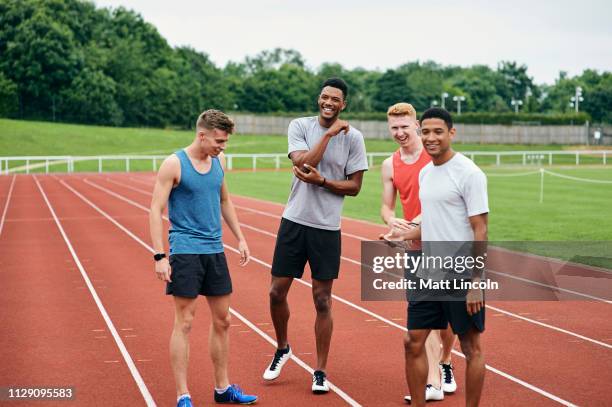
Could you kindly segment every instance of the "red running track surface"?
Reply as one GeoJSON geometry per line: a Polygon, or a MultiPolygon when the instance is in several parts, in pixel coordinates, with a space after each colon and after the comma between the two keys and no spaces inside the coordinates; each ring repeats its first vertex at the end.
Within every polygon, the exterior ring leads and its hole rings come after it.
{"type": "MultiPolygon", "coordinates": [[[[164,286],[154,277],[148,237],[148,211],[154,174],[87,174],[68,176],[0,176],[0,212],[7,208],[0,227],[0,308],[0,386],[75,386],[75,401],[37,402],[33,405],[145,405],[147,401],[162,406],[175,406],[174,384],[168,358],[168,341],[173,319],[172,300],[163,294],[164,286]]],[[[230,379],[260,397],[259,405],[282,406],[332,405],[399,406],[408,390],[404,380],[402,339],[405,333],[406,304],[399,302],[360,302],[359,239],[375,239],[382,226],[343,218],[343,257],[341,275],[334,286],[334,333],[328,369],[329,378],[338,391],[322,396],[311,395],[309,367],[315,365],[314,314],[307,270],[303,281],[295,281],[289,296],[291,311],[289,340],[302,365],[290,361],[279,380],[269,384],[260,377],[275,350],[267,297],[270,265],[282,206],[245,197],[232,196],[254,259],[246,268],[239,267],[235,239],[224,229],[228,260],[233,280],[230,379]]],[[[482,402],[483,406],[609,405],[608,379],[610,372],[612,333],[609,303],[598,301],[560,302],[495,302],[488,304],[487,329],[482,339],[488,368],[482,402]]],[[[212,403],[212,371],[207,352],[207,330],[210,322],[205,301],[201,301],[192,333],[189,379],[191,393],[197,403],[212,403]]],[[[465,363],[458,350],[453,357],[460,389],[438,405],[463,406],[465,363]]],[[[34,402],[12,402],[8,405],[26,405],[34,402]]]]}

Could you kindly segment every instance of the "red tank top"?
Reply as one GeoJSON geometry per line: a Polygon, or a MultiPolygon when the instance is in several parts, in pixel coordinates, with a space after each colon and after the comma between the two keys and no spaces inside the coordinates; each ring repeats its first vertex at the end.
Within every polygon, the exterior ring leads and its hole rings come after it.
{"type": "Polygon", "coordinates": [[[431,157],[423,148],[417,160],[411,164],[407,164],[402,161],[399,148],[393,155],[393,185],[399,193],[404,215],[404,219],[411,220],[421,213],[421,206],[419,198],[419,174],[422,168],[431,161],[431,157]]]}

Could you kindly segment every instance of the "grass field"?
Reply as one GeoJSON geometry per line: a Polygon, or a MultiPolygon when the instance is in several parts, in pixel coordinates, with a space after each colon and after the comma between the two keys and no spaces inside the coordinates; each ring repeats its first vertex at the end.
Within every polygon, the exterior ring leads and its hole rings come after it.
{"type": "MultiPolygon", "coordinates": [[[[193,140],[194,132],[188,131],[136,128],[121,128],[23,121],[0,119],[0,156],[88,155],[93,156],[115,154],[152,154],[167,155],[188,144],[193,140]]],[[[235,154],[240,153],[284,153],[288,147],[286,137],[269,135],[244,135],[239,132],[231,137],[227,152],[235,154]]],[[[464,151],[556,150],[563,149],[560,145],[537,146],[458,144],[457,149],[464,151]]],[[[376,140],[366,139],[366,147],[369,152],[389,152],[396,149],[396,144],[391,140],[376,140]]]]}
{"type": "MultiPolygon", "coordinates": [[[[540,174],[521,176],[507,176],[538,170],[534,168],[484,170],[487,174],[490,207],[489,228],[489,239],[495,244],[547,256],[570,260],[592,265],[612,268],[612,217],[610,211],[612,200],[612,168],[604,166],[600,168],[582,168],[570,169],[562,167],[550,169],[555,173],[582,178],[610,181],[610,184],[598,184],[568,180],[544,174],[544,199],[540,204],[540,174]],[[507,241],[529,241],[535,243],[508,244],[507,241]],[[549,243],[552,241],[564,241],[565,243],[549,243]]],[[[288,197],[292,174],[288,171],[262,171],[258,172],[231,172],[226,175],[230,190],[240,194],[285,204],[288,197]]],[[[381,193],[380,170],[374,169],[366,173],[360,194],[356,197],[346,197],[343,212],[345,216],[382,223],[379,216],[381,193]]],[[[401,216],[401,211],[399,203],[395,211],[401,216]]]]}
{"type": "MultiPolygon", "coordinates": [[[[495,157],[479,157],[476,161],[488,174],[490,205],[490,240],[498,241],[612,241],[612,184],[600,184],[568,180],[544,175],[544,202],[540,203],[540,175],[506,176],[537,170],[537,166],[524,167],[517,158],[505,159],[502,163],[515,165],[494,167],[495,157]]],[[[5,120],[0,120],[0,156],[43,155],[88,155],[125,154],[166,155],[190,143],[194,134],[190,131],[113,128],[5,120]]],[[[230,191],[280,203],[286,203],[291,182],[290,161],[283,156],[281,163],[282,171],[239,171],[227,173],[230,191]]],[[[346,198],[344,212],[346,216],[378,222],[381,188],[379,170],[375,167],[365,175],[362,191],[357,198],[346,198]]],[[[286,149],[286,138],[282,136],[260,136],[235,134],[230,140],[227,153],[284,153],[286,149]]],[[[581,178],[612,181],[612,170],[610,166],[593,165],[570,168],[561,166],[545,167],[554,172],[581,178]]],[[[561,146],[483,145],[469,145],[455,144],[457,151],[559,150],[561,146]]],[[[368,152],[391,152],[397,148],[393,140],[365,140],[368,152]]],[[[129,164],[132,171],[152,171],[152,162],[147,160],[133,161],[129,164]]],[[[75,171],[98,171],[98,161],[75,162],[75,171]]],[[[104,171],[124,171],[125,160],[104,161],[104,171]]],[[[544,253],[563,258],[573,257],[567,249],[550,248],[544,253]]],[[[251,168],[251,159],[234,159],[234,168],[251,168]]],[[[258,168],[269,168],[274,166],[273,159],[261,159],[257,161],[258,168]]],[[[66,172],[66,163],[51,166],[50,171],[66,172]]],[[[31,172],[44,172],[43,162],[31,172]]],[[[565,160],[571,165],[576,159],[569,154],[565,160]]],[[[12,163],[11,167],[25,165],[25,161],[12,163]]],[[[593,163],[602,161],[597,157],[591,157],[593,163]]],[[[589,164],[589,157],[584,157],[582,162],[589,164]]]]}

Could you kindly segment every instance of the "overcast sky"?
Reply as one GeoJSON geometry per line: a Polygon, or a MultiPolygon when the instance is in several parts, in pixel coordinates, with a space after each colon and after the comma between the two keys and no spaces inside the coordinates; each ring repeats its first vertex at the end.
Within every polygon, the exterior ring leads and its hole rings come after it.
{"type": "Polygon", "coordinates": [[[526,64],[536,83],[553,83],[562,69],[572,75],[581,73],[585,68],[612,71],[612,0],[557,1],[541,0],[487,1],[413,0],[308,0],[304,1],[244,0],[193,1],[181,0],[93,0],[99,6],[124,7],[135,10],[156,27],[172,46],[187,45],[208,54],[214,63],[222,67],[229,61],[242,61],[246,56],[277,47],[296,49],[303,55],[308,65],[316,69],[322,62],[338,62],[348,68],[360,67],[383,70],[396,67],[406,62],[433,60],[440,63],[466,66],[484,63],[494,68],[499,60],[512,60],[526,64]]]}

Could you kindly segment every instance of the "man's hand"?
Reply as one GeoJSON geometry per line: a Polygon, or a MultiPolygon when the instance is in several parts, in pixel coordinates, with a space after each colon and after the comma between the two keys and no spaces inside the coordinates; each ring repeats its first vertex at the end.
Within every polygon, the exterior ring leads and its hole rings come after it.
{"type": "Polygon", "coordinates": [[[250,257],[250,252],[246,241],[245,240],[241,240],[238,244],[238,248],[240,253],[240,263],[238,263],[242,266],[244,266],[249,263],[250,257]]]}
{"type": "Polygon", "coordinates": [[[405,228],[414,227],[410,222],[406,220],[401,218],[391,217],[390,219],[389,217],[388,225],[391,229],[396,228],[405,228]]]}
{"type": "Polygon", "coordinates": [[[348,121],[337,119],[328,130],[326,134],[332,137],[336,136],[337,135],[342,131],[343,131],[348,134],[349,129],[349,125],[348,121]]]}
{"type": "Polygon", "coordinates": [[[304,167],[310,172],[305,172],[295,166],[293,168],[293,172],[296,177],[302,181],[308,183],[316,185],[320,185],[323,183],[324,177],[322,177],[316,168],[311,166],[308,164],[304,164],[304,167]]]}
{"type": "Polygon", "coordinates": [[[484,308],[484,304],[483,293],[481,289],[471,289],[467,291],[466,298],[466,306],[468,315],[472,316],[477,313],[483,308],[484,308]]]}
{"type": "Polygon", "coordinates": [[[155,272],[157,276],[157,278],[161,280],[162,281],[171,282],[171,268],[169,262],[167,258],[163,258],[160,260],[155,262],[155,272]]]}

